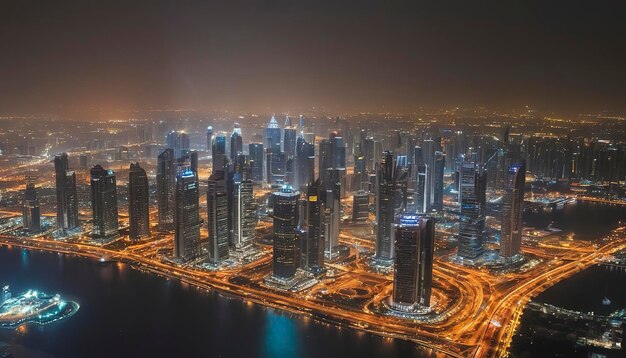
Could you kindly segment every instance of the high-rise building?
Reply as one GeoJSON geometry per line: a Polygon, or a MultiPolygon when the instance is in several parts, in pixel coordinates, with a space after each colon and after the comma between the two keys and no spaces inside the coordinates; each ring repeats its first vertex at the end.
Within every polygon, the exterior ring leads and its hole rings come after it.
{"type": "Polygon", "coordinates": [[[217,170],[212,173],[208,181],[207,202],[208,220],[209,260],[214,263],[218,263],[227,258],[229,254],[228,247],[229,242],[228,201],[228,193],[226,175],[224,170],[217,170]]]}
{"type": "Polygon", "coordinates": [[[391,152],[387,151],[383,154],[383,159],[378,165],[378,170],[376,180],[376,218],[377,222],[376,231],[376,251],[375,255],[376,259],[390,262],[394,257],[394,233],[393,226],[396,216],[401,208],[400,201],[402,197],[401,188],[401,183],[406,180],[407,175],[406,168],[398,166],[391,152]]]}
{"type": "Polygon", "coordinates": [[[213,171],[221,170],[226,167],[227,162],[226,151],[226,137],[221,135],[213,137],[212,158],[212,165],[213,171]]]}
{"type": "Polygon", "coordinates": [[[186,156],[190,148],[190,143],[188,134],[182,131],[171,131],[167,136],[166,140],[166,144],[167,148],[170,148],[174,150],[174,155],[176,159],[186,156]]]}
{"type": "Polygon", "coordinates": [[[423,164],[416,166],[416,172],[414,188],[414,198],[415,208],[417,213],[426,213],[428,207],[426,197],[426,188],[427,166],[423,164]]]}
{"type": "Polygon", "coordinates": [[[208,156],[212,156],[212,146],[213,140],[212,142],[213,136],[213,128],[212,126],[208,126],[207,128],[206,139],[206,148],[208,155],[208,156]]]}
{"type": "Polygon", "coordinates": [[[231,162],[235,162],[237,155],[243,152],[243,141],[241,132],[241,128],[239,123],[235,123],[233,132],[230,138],[230,156],[231,162]]]}
{"type": "MultiPolygon", "coordinates": [[[[236,248],[241,248],[250,244],[254,237],[256,225],[256,208],[254,204],[253,183],[250,177],[248,168],[238,166],[233,174],[232,185],[232,198],[231,203],[232,217],[230,240],[230,245],[236,248]]],[[[243,158],[247,158],[247,156],[240,154],[238,157],[238,162],[243,158]]],[[[244,160],[248,167],[247,160],[244,160]]]]}
{"type": "Polygon", "coordinates": [[[286,116],[284,129],[283,134],[283,151],[288,158],[292,158],[295,156],[296,142],[297,130],[292,124],[290,117],[286,116]]]}
{"type": "Polygon", "coordinates": [[[279,127],[274,115],[271,118],[267,128],[265,129],[264,144],[265,149],[269,150],[270,149],[275,153],[281,152],[281,130],[279,127]]]}
{"type": "Polygon", "coordinates": [[[483,253],[483,242],[485,221],[486,203],[486,171],[474,162],[469,161],[465,161],[461,163],[460,174],[460,188],[459,192],[460,200],[460,214],[459,243],[458,256],[465,259],[475,259],[483,253]]]}
{"type": "Polygon", "coordinates": [[[175,192],[176,188],[175,182],[176,178],[177,168],[173,149],[169,148],[163,151],[158,157],[157,166],[157,175],[156,179],[157,183],[158,222],[159,229],[165,231],[174,229],[175,192]]]}
{"type": "Polygon", "coordinates": [[[300,248],[298,243],[299,201],[300,192],[293,190],[291,186],[286,185],[279,191],[272,193],[274,205],[273,214],[273,275],[282,278],[289,278],[293,276],[299,266],[300,256],[300,248]]]}
{"type": "Polygon", "coordinates": [[[360,190],[353,193],[353,205],[352,209],[353,211],[352,220],[356,222],[364,222],[368,220],[369,216],[369,192],[362,190],[360,190]]]}
{"type": "Polygon", "coordinates": [[[201,223],[199,209],[199,188],[197,174],[189,168],[176,174],[176,192],[175,199],[176,207],[174,213],[175,238],[174,239],[174,257],[186,261],[198,258],[201,254],[200,239],[200,229],[201,223]]]}
{"type": "Polygon", "coordinates": [[[110,239],[118,234],[119,225],[118,216],[117,197],[116,180],[115,173],[111,170],[106,170],[100,165],[96,165],[91,170],[91,195],[93,219],[92,237],[99,239],[110,239]]]}
{"type": "Polygon", "coordinates": [[[313,181],[314,173],[315,151],[314,144],[306,141],[304,137],[298,136],[296,143],[296,167],[293,186],[297,188],[300,188],[313,181]]]}
{"type": "Polygon", "coordinates": [[[401,217],[400,224],[395,227],[395,252],[396,256],[394,262],[394,280],[392,302],[396,308],[413,308],[417,306],[429,307],[432,283],[435,226],[434,219],[412,215],[401,217]]]}
{"type": "Polygon", "coordinates": [[[431,139],[425,139],[422,144],[422,161],[426,168],[426,180],[424,193],[425,197],[425,212],[429,212],[432,210],[432,206],[434,198],[433,192],[434,188],[434,164],[435,146],[435,142],[431,139]]]}
{"type": "Polygon", "coordinates": [[[438,151],[435,154],[433,161],[433,168],[434,172],[433,177],[433,200],[432,209],[439,211],[443,211],[443,204],[444,182],[444,177],[445,157],[442,152],[438,151]]]}
{"type": "Polygon", "coordinates": [[[34,181],[28,177],[26,185],[26,188],[24,192],[23,211],[23,229],[28,232],[33,233],[37,233],[41,231],[40,210],[39,202],[35,185],[34,181]]]}
{"type": "Polygon", "coordinates": [[[500,255],[506,259],[508,259],[520,253],[521,247],[523,228],[522,218],[525,186],[525,162],[512,164],[509,169],[505,185],[505,192],[503,201],[500,242],[500,255]]]}
{"type": "Polygon", "coordinates": [[[145,170],[137,163],[131,163],[129,172],[128,189],[129,218],[130,232],[130,236],[131,240],[137,240],[150,237],[149,213],[149,190],[148,179],[145,170]]]}
{"type": "Polygon", "coordinates": [[[302,241],[302,256],[301,263],[303,269],[317,273],[323,269],[324,265],[324,252],[325,248],[324,239],[324,203],[322,199],[322,193],[323,187],[319,179],[310,183],[306,188],[305,213],[305,224],[303,228],[306,233],[302,241]]]}
{"type": "Polygon", "coordinates": [[[57,217],[57,229],[65,234],[69,230],[76,228],[79,224],[78,215],[78,204],[76,186],[76,179],[75,172],[69,168],[67,153],[62,153],[55,156],[54,162],[55,166],[57,217]]]}
{"type": "Polygon", "coordinates": [[[264,151],[263,144],[259,143],[250,143],[249,145],[250,167],[252,179],[255,183],[259,183],[263,182],[264,156],[264,151]]]}

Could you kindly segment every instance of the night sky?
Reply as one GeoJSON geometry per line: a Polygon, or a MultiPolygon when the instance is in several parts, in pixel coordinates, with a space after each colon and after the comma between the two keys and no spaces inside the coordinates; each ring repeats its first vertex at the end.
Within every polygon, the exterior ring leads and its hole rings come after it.
{"type": "Polygon", "coordinates": [[[434,5],[417,4],[407,1],[164,1],[154,0],[132,1],[50,1],[0,0],[0,114],[43,112],[63,108],[102,108],[109,110],[175,108],[292,112],[319,106],[338,112],[373,111],[408,111],[423,107],[482,105],[501,109],[524,105],[560,111],[626,110],[626,1],[433,1],[434,5]]]}

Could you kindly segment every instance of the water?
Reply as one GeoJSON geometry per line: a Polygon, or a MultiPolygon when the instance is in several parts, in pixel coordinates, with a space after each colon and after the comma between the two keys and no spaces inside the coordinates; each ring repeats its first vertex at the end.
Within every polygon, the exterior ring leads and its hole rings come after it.
{"type": "MultiPolygon", "coordinates": [[[[614,270],[612,271],[600,266],[594,266],[558,283],[537,296],[533,301],[550,304],[567,309],[585,312],[593,312],[604,315],[626,307],[626,272],[614,270]],[[612,302],[609,306],[602,305],[602,299],[607,295],[612,302]]],[[[574,342],[575,335],[563,338],[550,337],[546,332],[555,327],[552,318],[527,309],[523,316],[521,326],[513,342],[511,352],[513,357],[587,357],[592,353],[604,354],[608,357],[626,357],[626,350],[606,350],[590,347],[577,347],[574,342]]],[[[552,222],[553,227],[564,230],[564,234],[573,233],[575,239],[592,240],[606,235],[621,222],[626,221],[626,209],[622,206],[580,202],[548,215],[528,214],[524,218],[526,225],[544,227],[552,222]]],[[[626,344],[626,335],[621,338],[626,344]]]]}
{"type": "Polygon", "coordinates": [[[422,357],[428,355],[414,344],[399,340],[387,340],[374,335],[320,324],[309,319],[222,296],[214,292],[201,291],[180,282],[137,271],[124,264],[100,264],[91,260],[52,253],[36,252],[15,248],[0,247],[0,283],[11,285],[11,291],[17,294],[31,288],[51,293],[59,293],[65,298],[80,303],[80,310],[71,318],[43,326],[30,325],[20,330],[0,330],[0,340],[59,357],[157,357],[344,357],[348,356],[377,357],[422,357]]]}

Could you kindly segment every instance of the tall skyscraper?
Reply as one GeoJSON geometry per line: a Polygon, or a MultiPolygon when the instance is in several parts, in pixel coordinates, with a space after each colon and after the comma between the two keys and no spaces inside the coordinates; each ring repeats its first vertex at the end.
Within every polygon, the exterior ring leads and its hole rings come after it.
{"type": "Polygon", "coordinates": [[[423,164],[417,166],[416,171],[414,189],[414,198],[415,208],[417,213],[426,213],[428,208],[426,194],[426,190],[427,166],[423,164]]]}
{"type": "Polygon", "coordinates": [[[182,131],[171,131],[167,136],[166,140],[166,144],[167,148],[170,148],[174,150],[174,155],[176,159],[180,158],[184,156],[189,152],[190,146],[189,135],[182,131]]]}
{"type": "Polygon", "coordinates": [[[200,242],[200,229],[201,223],[199,211],[199,188],[197,174],[189,168],[176,174],[176,193],[175,197],[176,207],[174,213],[175,238],[174,239],[174,257],[187,261],[199,257],[201,253],[200,242]]]}
{"type": "Polygon", "coordinates": [[[283,134],[283,151],[288,158],[293,158],[295,155],[297,130],[292,124],[290,117],[286,116],[284,129],[283,134]]]}
{"type": "Polygon", "coordinates": [[[305,213],[305,224],[303,228],[306,233],[302,241],[302,260],[301,262],[303,269],[317,273],[321,271],[324,267],[324,252],[325,248],[324,239],[324,220],[325,216],[324,211],[324,203],[321,199],[323,187],[319,179],[310,183],[306,188],[305,213]]]}
{"type": "Polygon", "coordinates": [[[263,182],[264,156],[264,151],[263,144],[259,143],[250,143],[249,145],[250,167],[252,179],[255,183],[259,183],[263,182]]]}
{"type": "Polygon", "coordinates": [[[78,215],[78,206],[76,186],[76,179],[75,172],[69,169],[68,158],[67,153],[62,153],[55,156],[54,162],[55,166],[56,193],[57,213],[57,229],[64,234],[69,230],[76,228],[79,224],[78,215]]]}
{"type": "Polygon", "coordinates": [[[299,188],[313,181],[314,173],[315,151],[314,144],[307,142],[302,136],[298,136],[296,143],[296,164],[295,179],[293,185],[294,187],[299,188]]]}
{"type": "Polygon", "coordinates": [[[115,173],[111,170],[106,170],[100,165],[96,165],[91,170],[91,195],[93,219],[92,237],[99,239],[110,239],[118,234],[119,225],[118,216],[117,197],[116,180],[115,173]]]}
{"type": "Polygon", "coordinates": [[[469,161],[465,161],[461,164],[460,173],[460,214],[459,245],[458,254],[461,258],[468,259],[475,259],[483,253],[483,241],[485,220],[486,204],[486,171],[474,162],[469,161]]]}
{"type": "Polygon", "coordinates": [[[238,248],[244,247],[250,244],[254,238],[256,223],[256,208],[254,204],[253,183],[250,178],[249,163],[245,155],[239,154],[237,162],[243,161],[244,165],[238,165],[236,171],[233,175],[231,208],[232,212],[232,217],[230,241],[231,246],[238,248]]]}
{"type": "Polygon", "coordinates": [[[429,307],[431,294],[434,247],[435,224],[432,218],[411,215],[402,217],[399,224],[395,228],[395,252],[396,256],[394,262],[394,280],[392,301],[396,308],[414,308],[418,305],[424,307],[429,307]]]}
{"type": "Polygon", "coordinates": [[[174,227],[174,220],[176,181],[177,168],[173,149],[169,148],[163,151],[158,157],[157,168],[157,191],[158,213],[158,224],[160,230],[172,230],[174,227]]]}
{"type": "Polygon", "coordinates": [[[267,128],[265,129],[264,136],[264,141],[265,139],[264,145],[265,149],[270,149],[275,153],[281,152],[281,130],[279,127],[274,115],[271,118],[267,128]]]}
{"type": "Polygon", "coordinates": [[[131,163],[129,171],[128,190],[129,217],[130,231],[130,236],[131,240],[137,240],[150,237],[149,213],[149,190],[148,179],[145,170],[137,163],[131,163]]]}
{"type": "Polygon", "coordinates": [[[300,192],[293,190],[291,186],[286,185],[279,191],[273,193],[274,210],[273,219],[273,275],[282,278],[288,278],[293,277],[299,265],[300,257],[300,249],[298,243],[299,201],[300,192]]]}
{"type": "Polygon", "coordinates": [[[422,161],[426,168],[426,180],[424,193],[425,197],[425,212],[431,211],[434,198],[433,192],[434,188],[434,177],[435,173],[434,168],[435,142],[431,139],[428,139],[423,141],[422,146],[422,161]]]}
{"type": "Polygon", "coordinates": [[[23,211],[23,229],[28,232],[33,233],[37,233],[41,231],[40,210],[39,202],[35,185],[34,180],[27,178],[26,188],[24,192],[23,211]]]}
{"type": "Polygon", "coordinates": [[[213,171],[221,170],[225,167],[227,163],[226,150],[226,137],[221,135],[213,137],[212,156],[212,165],[213,171]]]}
{"type": "Polygon", "coordinates": [[[376,190],[376,216],[377,220],[376,233],[376,249],[375,258],[379,260],[390,262],[394,257],[394,232],[393,227],[396,215],[401,207],[401,182],[406,180],[407,174],[405,167],[398,166],[391,152],[387,151],[383,154],[383,158],[378,166],[376,190]]]}
{"type": "Polygon", "coordinates": [[[520,253],[521,247],[523,228],[522,218],[525,186],[525,163],[522,162],[511,165],[508,172],[505,185],[505,193],[503,201],[501,228],[500,243],[500,255],[506,259],[508,259],[520,253]]]}
{"type": "Polygon", "coordinates": [[[230,156],[231,162],[235,162],[237,155],[243,152],[243,142],[240,124],[235,122],[233,132],[230,138],[230,156]]]}
{"type": "Polygon", "coordinates": [[[218,263],[227,258],[229,254],[228,249],[229,240],[228,205],[228,194],[226,176],[224,170],[217,170],[212,173],[208,181],[207,202],[208,220],[209,260],[214,263],[218,263]]]}
{"type": "Polygon", "coordinates": [[[208,156],[212,156],[213,131],[213,127],[212,126],[208,126],[207,128],[206,139],[206,148],[208,155],[208,156]]]}
{"type": "Polygon", "coordinates": [[[433,160],[433,168],[434,172],[433,177],[433,202],[432,209],[439,211],[443,211],[443,203],[444,181],[444,177],[445,157],[441,151],[436,151],[433,160]]]}

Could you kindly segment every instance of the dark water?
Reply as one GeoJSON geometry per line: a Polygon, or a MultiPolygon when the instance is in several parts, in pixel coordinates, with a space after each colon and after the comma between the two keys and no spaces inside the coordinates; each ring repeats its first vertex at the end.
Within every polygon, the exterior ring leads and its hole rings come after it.
{"type": "MultiPolygon", "coordinates": [[[[534,301],[550,304],[567,309],[605,315],[614,311],[626,308],[626,272],[615,270],[609,270],[602,266],[594,266],[552,286],[534,299],[534,301]],[[606,295],[612,302],[609,306],[602,305],[602,300],[606,295]]],[[[562,337],[552,337],[544,332],[556,328],[559,323],[548,316],[528,310],[523,315],[521,327],[513,341],[511,352],[513,357],[587,357],[592,353],[604,354],[608,357],[626,357],[626,350],[608,350],[590,347],[577,347],[574,342],[575,336],[571,334],[569,340],[562,337]]],[[[620,223],[626,221],[626,207],[592,203],[578,203],[544,217],[536,214],[525,215],[525,224],[542,228],[552,222],[553,227],[561,229],[566,233],[574,233],[575,239],[591,240],[604,236],[620,223]]],[[[626,341],[626,336],[622,336],[623,346],[626,341]]],[[[562,331],[562,326],[557,329],[562,331]]]]}
{"type": "Polygon", "coordinates": [[[567,233],[575,233],[575,239],[590,240],[603,236],[607,234],[618,225],[620,221],[626,222],[626,206],[610,205],[600,203],[586,202],[578,202],[574,204],[566,205],[563,209],[554,211],[550,213],[524,213],[524,224],[542,229],[546,227],[552,223],[552,227],[560,229],[567,233]]]}
{"type": "Polygon", "coordinates": [[[10,284],[12,292],[17,294],[31,288],[51,293],[60,293],[64,298],[77,301],[81,307],[73,317],[45,326],[28,325],[26,330],[0,330],[0,340],[61,357],[349,357],[418,357],[427,355],[414,344],[398,340],[386,340],[374,335],[323,325],[310,320],[225,297],[213,292],[207,293],[178,282],[134,270],[126,265],[111,264],[103,265],[91,260],[50,253],[34,252],[16,248],[0,247],[0,284],[10,284]]]}

